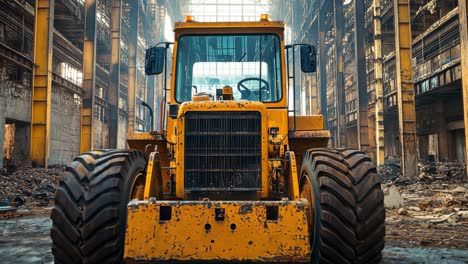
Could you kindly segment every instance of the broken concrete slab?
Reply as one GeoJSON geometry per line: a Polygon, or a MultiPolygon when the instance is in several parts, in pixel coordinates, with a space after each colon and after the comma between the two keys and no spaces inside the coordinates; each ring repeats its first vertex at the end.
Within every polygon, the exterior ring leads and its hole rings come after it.
{"type": "Polygon", "coordinates": [[[384,196],[384,204],[385,208],[391,209],[403,207],[405,203],[405,202],[400,193],[397,187],[393,186],[389,188],[389,192],[388,194],[384,196]]]}
{"type": "Polygon", "coordinates": [[[458,186],[454,189],[448,191],[451,193],[464,193],[466,192],[466,188],[465,188],[461,186],[458,186]]]}
{"type": "Polygon", "coordinates": [[[408,207],[408,210],[419,212],[422,211],[420,207],[413,206],[409,206],[411,207],[408,207]]]}

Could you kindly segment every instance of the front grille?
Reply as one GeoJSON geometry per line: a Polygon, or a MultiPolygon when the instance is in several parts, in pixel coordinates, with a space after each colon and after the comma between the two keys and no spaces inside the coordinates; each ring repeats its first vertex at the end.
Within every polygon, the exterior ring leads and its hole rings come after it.
{"type": "Polygon", "coordinates": [[[261,114],[257,112],[186,112],[185,117],[185,178],[184,182],[185,190],[190,191],[255,191],[261,189],[261,114]]]}

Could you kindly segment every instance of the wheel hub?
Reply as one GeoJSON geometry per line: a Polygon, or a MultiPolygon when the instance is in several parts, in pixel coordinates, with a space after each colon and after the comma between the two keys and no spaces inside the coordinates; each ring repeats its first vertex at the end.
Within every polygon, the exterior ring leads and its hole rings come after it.
{"type": "Polygon", "coordinates": [[[143,172],[138,172],[133,181],[131,190],[129,200],[138,199],[138,200],[142,200],[144,199],[145,179],[143,172]]]}

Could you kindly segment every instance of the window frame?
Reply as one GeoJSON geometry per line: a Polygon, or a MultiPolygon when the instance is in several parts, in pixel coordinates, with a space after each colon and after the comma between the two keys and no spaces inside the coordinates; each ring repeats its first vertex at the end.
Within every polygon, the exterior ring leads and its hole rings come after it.
{"type": "Polygon", "coordinates": [[[283,49],[281,37],[277,34],[269,32],[257,32],[253,33],[217,33],[195,34],[184,34],[180,35],[177,39],[176,48],[174,55],[175,62],[173,66],[174,71],[173,82],[173,88],[172,97],[176,103],[181,104],[185,102],[192,102],[190,101],[180,101],[177,95],[179,67],[178,66],[180,47],[180,40],[185,37],[196,36],[259,36],[266,35],[273,36],[277,42],[278,54],[279,55],[275,55],[278,66],[277,78],[278,84],[277,88],[280,94],[276,101],[250,101],[253,102],[260,102],[266,104],[276,104],[280,103],[284,100],[285,96],[284,88],[285,82],[283,72],[283,59],[285,59],[283,52],[283,49]]]}

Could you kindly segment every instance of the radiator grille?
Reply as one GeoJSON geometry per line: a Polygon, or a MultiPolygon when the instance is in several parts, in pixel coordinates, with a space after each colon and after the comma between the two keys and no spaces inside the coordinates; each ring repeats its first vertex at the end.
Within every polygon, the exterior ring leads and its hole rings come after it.
{"type": "Polygon", "coordinates": [[[261,189],[261,114],[257,112],[186,112],[185,117],[185,182],[184,180],[185,190],[192,191],[255,191],[261,189]]]}

